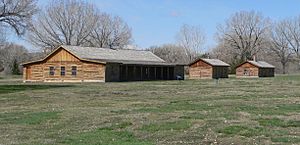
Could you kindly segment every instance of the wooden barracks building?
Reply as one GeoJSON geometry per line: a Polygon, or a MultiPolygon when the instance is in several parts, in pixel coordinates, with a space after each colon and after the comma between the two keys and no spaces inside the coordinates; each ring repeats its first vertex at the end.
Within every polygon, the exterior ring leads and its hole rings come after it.
{"type": "Polygon", "coordinates": [[[198,59],[193,62],[189,64],[189,78],[191,79],[195,79],[212,78],[216,79],[221,78],[228,78],[228,69],[230,65],[220,60],[216,59],[198,59]]]}
{"type": "Polygon", "coordinates": [[[167,63],[163,60],[149,51],[138,50],[120,49],[99,48],[62,45],[58,47],[51,53],[43,59],[26,63],[23,64],[23,76],[24,82],[104,82],[127,81],[154,80],[173,80],[177,78],[184,78],[184,66],[180,65],[167,63]]]}

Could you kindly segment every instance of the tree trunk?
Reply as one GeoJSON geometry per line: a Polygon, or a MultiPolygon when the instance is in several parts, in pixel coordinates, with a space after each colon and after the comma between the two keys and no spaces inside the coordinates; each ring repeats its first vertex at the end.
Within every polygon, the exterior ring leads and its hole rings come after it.
{"type": "Polygon", "coordinates": [[[285,74],[286,74],[286,64],[284,63],[282,63],[282,73],[285,74]]]}

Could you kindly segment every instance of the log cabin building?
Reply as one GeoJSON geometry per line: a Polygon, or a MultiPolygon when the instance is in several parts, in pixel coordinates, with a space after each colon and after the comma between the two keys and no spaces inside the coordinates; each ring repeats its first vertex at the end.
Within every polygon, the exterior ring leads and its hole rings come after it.
{"type": "Polygon", "coordinates": [[[239,78],[249,78],[266,77],[274,77],[275,69],[276,68],[272,65],[264,61],[247,61],[241,64],[236,67],[236,77],[239,78]]]}
{"type": "Polygon", "coordinates": [[[220,60],[216,59],[198,59],[193,62],[189,64],[189,78],[192,79],[202,79],[209,78],[211,79],[228,78],[228,69],[230,65],[220,60]]]}
{"type": "Polygon", "coordinates": [[[173,80],[179,78],[184,78],[184,67],[183,65],[167,63],[163,60],[149,51],[140,50],[122,49],[97,48],[93,47],[86,47],[62,45],[58,47],[51,53],[43,59],[26,63],[23,64],[23,78],[24,82],[107,82],[130,81],[157,80],[173,80]]]}

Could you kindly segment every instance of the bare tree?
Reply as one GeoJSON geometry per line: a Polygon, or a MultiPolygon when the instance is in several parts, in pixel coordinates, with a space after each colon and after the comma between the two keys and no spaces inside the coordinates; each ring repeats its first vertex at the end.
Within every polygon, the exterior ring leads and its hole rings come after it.
{"type": "Polygon", "coordinates": [[[269,24],[269,20],[265,18],[260,14],[256,12],[248,12],[242,11],[234,14],[231,18],[226,21],[224,25],[219,26],[217,35],[218,37],[218,41],[224,44],[223,46],[227,47],[234,50],[230,51],[236,60],[241,62],[251,58],[263,48],[263,44],[265,43],[265,39],[267,34],[270,27],[269,24]]]}
{"type": "Polygon", "coordinates": [[[298,70],[300,70],[300,16],[293,18],[284,20],[282,21],[282,25],[284,25],[285,29],[282,33],[282,34],[285,38],[285,39],[288,43],[289,48],[292,50],[295,55],[297,59],[298,65],[298,70]]]}
{"type": "Polygon", "coordinates": [[[184,63],[188,63],[187,60],[184,49],[180,46],[173,44],[163,44],[165,45],[157,46],[153,46],[148,49],[150,51],[164,60],[169,63],[179,63],[183,64],[184,63]]]}
{"type": "Polygon", "coordinates": [[[201,52],[202,54],[203,47],[205,43],[205,34],[202,30],[200,26],[191,26],[186,24],[182,26],[176,37],[178,45],[184,48],[185,54],[187,57],[189,62],[193,61],[201,52]]]}
{"type": "Polygon", "coordinates": [[[26,48],[25,50],[25,47],[11,43],[6,43],[5,45],[0,48],[0,67],[3,72],[3,69],[6,74],[11,74],[13,70],[17,70],[18,69],[20,73],[21,72],[20,68],[21,69],[19,64],[25,61],[29,60],[28,52],[26,48]]]}
{"type": "Polygon", "coordinates": [[[23,35],[28,26],[30,25],[32,17],[37,11],[36,2],[36,0],[1,0],[0,3],[0,23],[3,23],[4,26],[9,26],[14,29],[17,35],[23,35]]]}
{"type": "Polygon", "coordinates": [[[271,38],[271,42],[270,49],[278,58],[282,66],[282,73],[285,74],[286,72],[286,67],[292,56],[292,52],[290,48],[289,47],[289,41],[285,36],[285,34],[287,30],[286,23],[284,22],[278,22],[280,23],[275,23],[272,28],[271,38]]]}
{"type": "Polygon", "coordinates": [[[100,47],[106,47],[110,48],[115,47],[122,47],[131,43],[132,36],[130,27],[118,16],[112,17],[112,16],[105,13],[103,13],[98,15],[98,19],[96,27],[94,28],[89,40],[89,42],[91,46],[100,47]]]}
{"type": "Polygon", "coordinates": [[[7,37],[6,32],[4,28],[4,27],[1,26],[1,23],[0,25],[0,47],[4,46],[7,40],[7,37]]]}
{"type": "Polygon", "coordinates": [[[27,37],[31,43],[39,47],[52,49],[58,45],[64,44],[67,45],[83,45],[87,43],[87,39],[90,35],[96,26],[98,20],[96,8],[90,4],[86,3],[82,1],[74,0],[55,0],[47,7],[45,12],[41,12],[41,13],[37,18],[30,29],[31,31],[27,37]]]}
{"type": "Polygon", "coordinates": [[[57,46],[62,44],[67,45],[85,46],[108,47],[113,47],[117,46],[121,47],[125,45],[130,43],[131,37],[131,30],[125,22],[119,17],[113,17],[110,15],[100,12],[97,8],[90,4],[81,0],[54,0],[46,9],[46,11],[41,13],[37,18],[33,24],[30,30],[31,30],[27,38],[33,44],[37,46],[42,48],[46,48],[51,50],[57,46]]]}

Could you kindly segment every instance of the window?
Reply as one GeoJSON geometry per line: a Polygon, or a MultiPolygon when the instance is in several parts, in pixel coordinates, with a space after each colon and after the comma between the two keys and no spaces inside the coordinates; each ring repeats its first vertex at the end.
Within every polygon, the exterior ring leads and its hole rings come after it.
{"type": "Polygon", "coordinates": [[[72,76],[76,76],[77,74],[77,67],[76,66],[72,66],[72,71],[71,69],[72,75],[72,76]]]}
{"type": "Polygon", "coordinates": [[[54,67],[50,66],[52,67],[49,67],[49,75],[52,76],[55,74],[54,67]]]}
{"type": "Polygon", "coordinates": [[[244,69],[244,76],[250,76],[250,70],[248,69],[244,69]]]}
{"type": "Polygon", "coordinates": [[[65,76],[65,67],[63,66],[61,66],[61,76],[65,76]]]}

